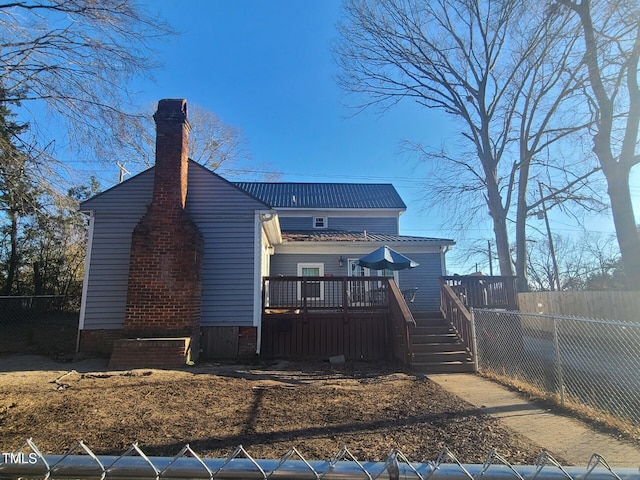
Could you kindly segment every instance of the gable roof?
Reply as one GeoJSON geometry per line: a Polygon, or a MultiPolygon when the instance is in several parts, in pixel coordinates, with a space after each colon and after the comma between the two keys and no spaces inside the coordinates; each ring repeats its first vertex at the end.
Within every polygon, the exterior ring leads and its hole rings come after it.
{"type": "Polygon", "coordinates": [[[274,208],[288,208],[313,209],[322,208],[389,209],[406,210],[406,206],[392,184],[321,183],[269,182],[234,182],[235,185],[274,208]]]}
{"type": "MultiPolygon", "coordinates": [[[[80,211],[87,211],[97,207],[103,207],[111,204],[116,208],[121,208],[135,202],[134,198],[138,199],[142,196],[146,197],[142,200],[145,205],[151,202],[151,196],[153,188],[155,166],[152,166],[147,169],[81,202],[79,207],[80,211]]],[[[237,185],[197,162],[189,159],[188,163],[189,167],[189,181],[192,182],[197,178],[197,170],[201,171],[200,179],[210,177],[218,180],[228,185],[235,191],[242,195],[249,197],[263,205],[266,210],[272,207],[261,199],[244,190],[237,185]]]]}

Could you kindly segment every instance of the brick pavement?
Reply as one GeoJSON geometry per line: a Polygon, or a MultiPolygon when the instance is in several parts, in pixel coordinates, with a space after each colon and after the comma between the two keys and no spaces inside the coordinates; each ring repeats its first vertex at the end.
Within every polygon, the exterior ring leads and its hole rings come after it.
{"type": "Polygon", "coordinates": [[[554,414],[547,410],[536,407],[505,387],[497,383],[474,374],[428,374],[428,378],[437,383],[447,390],[498,419],[506,426],[535,442],[554,456],[561,457],[572,466],[587,466],[592,454],[597,453],[605,459],[611,467],[640,467],[640,449],[631,444],[607,435],[596,432],[583,422],[563,415],[554,414]]]}

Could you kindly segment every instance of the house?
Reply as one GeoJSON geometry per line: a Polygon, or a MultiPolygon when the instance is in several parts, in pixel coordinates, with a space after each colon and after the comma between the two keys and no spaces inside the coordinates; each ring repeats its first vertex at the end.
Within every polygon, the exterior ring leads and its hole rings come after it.
{"type": "MultiPolygon", "coordinates": [[[[195,355],[200,349],[205,357],[260,355],[264,306],[275,305],[274,290],[269,288],[268,279],[297,278],[295,300],[304,302],[329,296],[328,282],[333,279],[391,274],[400,288],[418,292],[410,306],[415,311],[439,310],[440,276],[445,274],[445,254],[454,244],[453,240],[400,235],[398,220],[407,207],[391,184],[231,182],[186,157],[189,127],[185,100],[161,100],[154,116],[157,127],[156,160],[155,166],[83,202],[80,208],[89,218],[89,237],[79,330],[79,350],[88,352],[117,353],[126,361],[137,354],[167,359],[172,348],[195,355]],[[420,267],[398,272],[372,272],[357,265],[356,260],[385,244],[418,262],[420,267]],[[300,277],[310,277],[314,279],[302,294],[300,277]],[[166,352],[155,354],[152,345],[166,352]],[[134,348],[138,353],[120,352],[134,348]],[[138,339],[157,339],[145,343],[138,339]]],[[[341,288],[355,306],[355,293],[367,299],[380,280],[341,288]]]]}

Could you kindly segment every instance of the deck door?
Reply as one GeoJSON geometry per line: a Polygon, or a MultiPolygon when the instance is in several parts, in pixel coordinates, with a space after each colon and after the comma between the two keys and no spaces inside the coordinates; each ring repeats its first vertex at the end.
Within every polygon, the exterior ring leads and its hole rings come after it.
{"type": "MultiPolygon", "coordinates": [[[[368,296],[368,291],[369,289],[368,282],[349,282],[348,290],[349,298],[349,304],[352,306],[362,306],[366,305],[366,300],[368,296]]],[[[370,269],[361,266],[356,263],[358,259],[348,259],[348,275],[354,277],[363,277],[370,276],[370,269]]]]}
{"type": "MultiPolygon", "coordinates": [[[[349,289],[350,305],[355,306],[365,306],[377,303],[383,299],[385,294],[382,281],[377,280],[362,282],[349,282],[349,289]]],[[[358,277],[376,277],[383,276],[395,278],[397,282],[397,273],[390,270],[372,270],[357,264],[357,259],[348,259],[348,272],[349,276],[358,277]]]]}
{"type": "MultiPolygon", "coordinates": [[[[321,282],[304,282],[306,283],[298,282],[298,299],[301,300],[304,298],[308,300],[316,301],[324,299],[324,290],[321,282]]],[[[299,277],[322,277],[324,274],[324,263],[299,263],[297,266],[297,272],[299,277]]]]}

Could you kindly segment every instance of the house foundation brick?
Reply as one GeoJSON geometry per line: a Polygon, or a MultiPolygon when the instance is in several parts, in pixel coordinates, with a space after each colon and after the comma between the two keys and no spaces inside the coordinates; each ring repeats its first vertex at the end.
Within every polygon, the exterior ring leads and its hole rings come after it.
{"type": "Polygon", "coordinates": [[[108,369],[115,370],[141,368],[177,368],[185,366],[191,362],[191,338],[186,336],[181,338],[144,338],[116,340],[113,345],[113,353],[109,362],[108,369]]]}
{"type": "Polygon", "coordinates": [[[256,356],[257,350],[257,327],[239,327],[238,336],[238,358],[251,358],[256,356]]]}
{"type": "Polygon", "coordinates": [[[97,330],[80,330],[79,347],[79,352],[102,356],[109,356],[113,349],[114,341],[124,338],[125,334],[123,329],[99,329],[97,330]]]}

